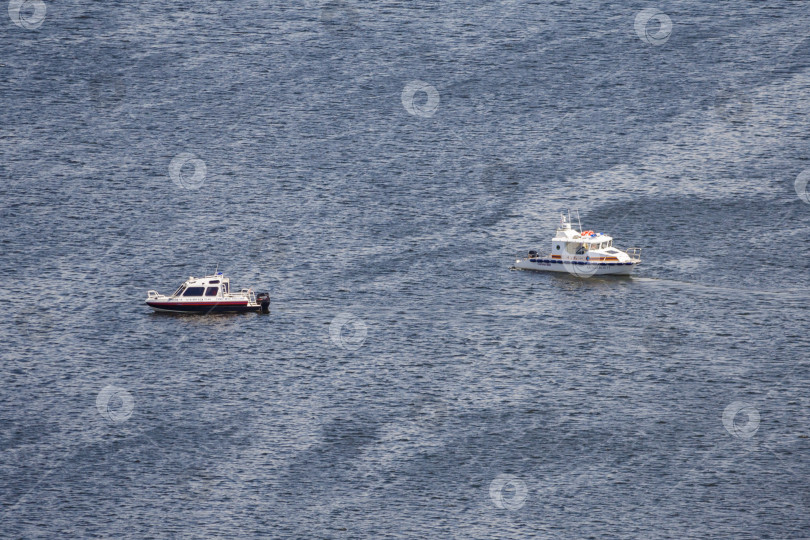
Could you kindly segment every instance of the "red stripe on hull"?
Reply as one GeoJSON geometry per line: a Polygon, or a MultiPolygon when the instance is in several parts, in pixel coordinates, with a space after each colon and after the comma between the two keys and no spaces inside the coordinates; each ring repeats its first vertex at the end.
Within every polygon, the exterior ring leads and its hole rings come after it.
{"type": "Polygon", "coordinates": [[[248,302],[175,302],[147,302],[148,305],[156,307],[185,307],[208,306],[247,306],[248,302]]]}
{"type": "Polygon", "coordinates": [[[234,312],[240,313],[249,312],[257,312],[261,311],[261,305],[251,305],[246,302],[219,302],[215,303],[207,302],[147,302],[148,306],[156,311],[161,312],[206,314],[211,313],[234,312]]]}

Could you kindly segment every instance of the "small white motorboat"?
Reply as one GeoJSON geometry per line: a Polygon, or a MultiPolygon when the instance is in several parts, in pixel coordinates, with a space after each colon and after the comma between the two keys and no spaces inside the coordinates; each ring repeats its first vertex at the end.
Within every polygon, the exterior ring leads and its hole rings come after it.
{"type": "Polygon", "coordinates": [[[641,261],[641,248],[619,249],[613,245],[613,238],[605,234],[588,230],[579,232],[571,228],[570,212],[568,218],[562,213],[560,223],[552,240],[551,253],[547,255],[540,254],[536,251],[529,251],[527,256],[518,256],[512,269],[560,272],[566,272],[583,277],[589,277],[595,275],[629,275],[641,261]]]}
{"type": "Polygon", "coordinates": [[[190,277],[170,296],[162,295],[154,290],[148,290],[146,303],[156,311],[166,312],[187,313],[256,312],[269,313],[270,295],[266,292],[257,294],[250,288],[234,292],[230,291],[230,280],[222,272],[218,272],[214,275],[198,278],[190,277]]]}

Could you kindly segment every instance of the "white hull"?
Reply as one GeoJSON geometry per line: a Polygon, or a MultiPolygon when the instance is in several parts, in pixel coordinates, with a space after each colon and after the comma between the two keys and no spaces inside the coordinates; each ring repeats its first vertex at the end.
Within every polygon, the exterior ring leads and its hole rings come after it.
{"type": "Polygon", "coordinates": [[[630,275],[639,262],[628,262],[616,263],[606,262],[589,262],[538,258],[536,259],[517,259],[513,267],[515,269],[537,271],[567,273],[581,277],[588,277],[596,275],[630,275]]]}

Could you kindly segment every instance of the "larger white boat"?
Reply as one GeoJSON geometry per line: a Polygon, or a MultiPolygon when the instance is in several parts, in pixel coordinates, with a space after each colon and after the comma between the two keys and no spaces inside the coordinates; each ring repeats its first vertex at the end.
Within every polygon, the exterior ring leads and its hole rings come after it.
{"type": "Polygon", "coordinates": [[[270,297],[266,292],[257,294],[251,289],[242,289],[238,292],[230,290],[230,279],[224,276],[222,272],[216,272],[215,275],[205,276],[201,278],[190,277],[171,296],[163,295],[154,290],[148,290],[146,303],[156,311],[166,312],[195,313],[248,312],[256,312],[269,313],[270,297]]]}
{"type": "Polygon", "coordinates": [[[536,251],[529,251],[527,257],[518,256],[512,269],[560,272],[564,272],[583,277],[608,274],[621,275],[630,274],[641,261],[641,248],[630,248],[623,250],[614,246],[612,237],[602,233],[589,230],[579,232],[571,227],[570,215],[561,214],[560,223],[552,240],[551,251],[548,255],[540,254],[536,251]]]}

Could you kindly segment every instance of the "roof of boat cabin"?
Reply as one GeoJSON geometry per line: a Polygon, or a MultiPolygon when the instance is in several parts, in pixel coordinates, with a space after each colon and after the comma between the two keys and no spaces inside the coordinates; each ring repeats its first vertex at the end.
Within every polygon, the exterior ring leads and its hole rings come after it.
{"type": "Polygon", "coordinates": [[[556,236],[551,240],[556,241],[561,241],[581,243],[586,242],[600,242],[613,240],[613,237],[602,233],[592,236],[591,235],[583,237],[574,231],[574,235],[570,237],[564,236],[556,236]]]}
{"type": "Polygon", "coordinates": [[[187,284],[189,283],[208,284],[212,281],[221,282],[229,282],[229,278],[226,277],[220,273],[219,274],[207,276],[199,277],[189,276],[185,283],[187,284]]]}

